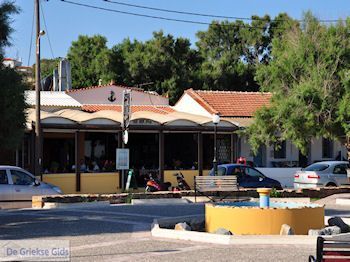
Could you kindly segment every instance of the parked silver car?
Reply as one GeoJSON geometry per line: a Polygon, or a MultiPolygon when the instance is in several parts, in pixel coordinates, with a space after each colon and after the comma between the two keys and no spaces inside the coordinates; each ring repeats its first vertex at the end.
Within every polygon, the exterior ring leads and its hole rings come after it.
{"type": "Polygon", "coordinates": [[[32,174],[21,168],[12,166],[0,166],[0,207],[6,208],[15,207],[31,207],[32,196],[39,195],[54,195],[63,194],[60,188],[53,185],[38,181],[32,174]],[[23,203],[27,203],[24,206],[23,203]]]}
{"type": "Polygon", "coordinates": [[[301,170],[296,172],[294,176],[294,188],[298,189],[299,188],[311,188],[333,186],[337,186],[350,184],[349,179],[347,173],[347,169],[349,169],[349,163],[345,161],[324,161],[322,162],[318,162],[311,165],[301,170]]]}

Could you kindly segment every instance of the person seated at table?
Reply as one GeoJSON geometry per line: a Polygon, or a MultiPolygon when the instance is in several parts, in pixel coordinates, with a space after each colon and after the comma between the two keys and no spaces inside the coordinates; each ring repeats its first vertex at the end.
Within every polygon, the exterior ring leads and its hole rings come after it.
{"type": "Polygon", "coordinates": [[[96,161],[93,161],[92,164],[92,171],[95,172],[99,172],[100,170],[99,166],[97,165],[96,161]]]}

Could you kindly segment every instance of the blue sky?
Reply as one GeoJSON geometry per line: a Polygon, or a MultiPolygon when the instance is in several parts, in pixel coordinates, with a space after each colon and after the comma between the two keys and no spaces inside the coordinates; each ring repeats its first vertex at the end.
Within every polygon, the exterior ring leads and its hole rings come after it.
{"type": "MultiPolygon", "coordinates": [[[[146,40],[152,37],[152,32],[162,29],[166,33],[189,38],[193,44],[196,40],[196,32],[200,30],[206,30],[207,25],[197,25],[124,15],[89,9],[70,5],[57,0],[42,0],[42,4],[53,51],[55,57],[65,57],[72,41],[76,40],[79,34],[90,35],[99,34],[107,36],[109,48],[128,37],[132,39],[146,40]]],[[[233,0],[148,0],[118,0],[122,2],[161,8],[231,16],[246,17],[268,14],[273,17],[281,12],[286,12],[294,18],[301,18],[303,13],[308,10],[321,19],[333,19],[344,18],[350,14],[350,0],[329,1],[325,0],[291,0],[287,1],[281,0],[244,0],[239,1],[233,0]]],[[[16,0],[16,4],[22,8],[21,14],[15,16],[12,25],[15,30],[12,36],[13,46],[6,49],[6,56],[22,59],[24,65],[28,64],[30,40],[34,4],[34,0],[16,0]]],[[[124,11],[182,19],[210,22],[210,18],[195,17],[165,13],[115,5],[99,0],[70,0],[77,2],[100,6],[124,11]]],[[[42,41],[42,58],[52,58],[47,36],[43,36],[42,41]]],[[[34,62],[34,42],[32,48],[30,64],[34,62]]],[[[42,19],[42,27],[44,26],[42,19]]]]}

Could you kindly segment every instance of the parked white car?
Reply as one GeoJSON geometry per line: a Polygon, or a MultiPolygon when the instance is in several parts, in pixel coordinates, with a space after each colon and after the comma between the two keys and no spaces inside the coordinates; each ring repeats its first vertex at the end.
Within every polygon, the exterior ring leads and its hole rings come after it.
{"type": "Polygon", "coordinates": [[[6,208],[17,207],[31,207],[32,196],[47,195],[54,195],[63,194],[60,188],[53,185],[38,181],[32,174],[25,170],[21,168],[13,166],[0,166],[0,207],[6,208]]]}
{"type": "Polygon", "coordinates": [[[315,163],[301,170],[296,172],[294,176],[294,188],[309,188],[326,187],[333,186],[348,185],[350,184],[349,179],[347,173],[347,169],[349,169],[349,162],[345,161],[324,161],[315,163]]]}

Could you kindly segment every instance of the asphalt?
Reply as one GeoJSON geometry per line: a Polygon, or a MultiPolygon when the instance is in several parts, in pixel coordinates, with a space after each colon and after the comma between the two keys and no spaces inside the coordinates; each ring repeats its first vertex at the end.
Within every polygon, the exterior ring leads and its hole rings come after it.
{"type": "MultiPolygon", "coordinates": [[[[71,248],[71,261],[307,261],[308,256],[315,253],[316,242],[313,246],[292,245],[267,245],[263,243],[256,245],[237,245],[231,246],[200,243],[185,241],[169,240],[152,238],[150,234],[150,227],[154,218],[204,214],[204,204],[167,204],[165,205],[114,205],[106,207],[84,208],[75,209],[25,210],[0,210],[0,240],[69,240],[71,248]]],[[[331,215],[338,212],[350,216],[350,208],[336,206],[332,206],[325,212],[331,215]]]]}

